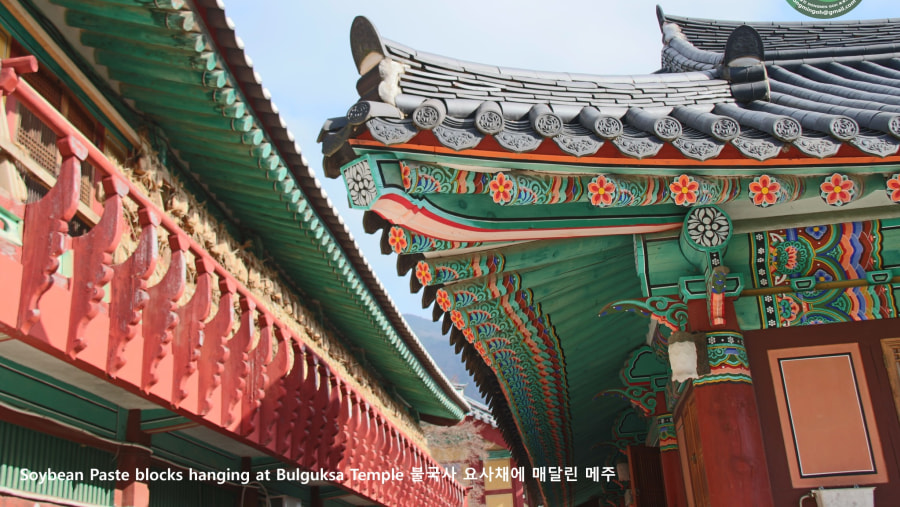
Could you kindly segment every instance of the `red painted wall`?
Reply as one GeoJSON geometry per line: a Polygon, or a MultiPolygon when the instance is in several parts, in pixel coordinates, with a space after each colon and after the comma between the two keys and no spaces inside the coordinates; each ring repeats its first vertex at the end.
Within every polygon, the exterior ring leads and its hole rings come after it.
{"type": "MultiPolygon", "coordinates": [[[[880,339],[900,337],[900,318],[876,321],[808,326],[760,331],[748,331],[744,333],[757,401],[773,494],[776,507],[796,507],[801,496],[809,492],[810,488],[794,489],[791,482],[785,446],[775,399],[774,384],[767,354],[769,349],[776,349],[858,342],[874,410],[874,416],[869,416],[869,422],[873,419],[879,432],[888,475],[888,483],[875,485],[875,502],[878,507],[896,507],[900,493],[900,426],[884,362],[880,339]]],[[[815,500],[807,500],[804,505],[810,507],[815,505],[815,500]]]]}

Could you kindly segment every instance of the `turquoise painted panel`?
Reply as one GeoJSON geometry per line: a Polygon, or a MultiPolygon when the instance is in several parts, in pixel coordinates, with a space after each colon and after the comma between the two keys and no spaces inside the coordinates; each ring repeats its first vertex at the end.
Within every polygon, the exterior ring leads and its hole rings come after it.
{"type": "Polygon", "coordinates": [[[0,487],[93,505],[112,506],[115,486],[114,481],[99,481],[90,479],[91,468],[108,473],[117,469],[116,457],[109,453],[41,433],[6,422],[0,422],[0,487]],[[72,477],[40,480],[40,476],[32,473],[47,474],[48,470],[55,472],[73,472],[72,477]]]}
{"type": "Polygon", "coordinates": [[[37,414],[48,416],[108,438],[115,438],[122,417],[117,406],[88,392],[3,358],[0,358],[0,400],[37,414]]]}
{"type": "Polygon", "coordinates": [[[10,211],[0,205],[0,237],[8,242],[18,246],[22,246],[22,220],[10,211]]]}
{"type": "Polygon", "coordinates": [[[640,239],[642,246],[643,252],[642,262],[636,266],[638,273],[644,273],[646,284],[644,297],[670,295],[679,295],[679,279],[686,276],[700,276],[704,275],[697,267],[693,265],[683,256],[679,242],[678,231],[672,233],[645,235],[640,239]]]}
{"type": "Polygon", "coordinates": [[[152,446],[154,454],[184,466],[206,471],[233,471],[240,470],[240,457],[216,449],[180,432],[176,431],[169,433],[157,433],[152,435],[152,446]]]}

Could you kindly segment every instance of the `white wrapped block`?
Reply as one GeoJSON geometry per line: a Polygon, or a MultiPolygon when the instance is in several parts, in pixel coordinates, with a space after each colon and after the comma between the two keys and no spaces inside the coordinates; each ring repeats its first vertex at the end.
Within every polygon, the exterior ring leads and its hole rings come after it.
{"type": "Polygon", "coordinates": [[[697,371],[697,352],[695,343],[692,341],[680,341],[682,342],[670,343],[668,347],[669,359],[673,374],[672,380],[678,382],[684,382],[689,379],[696,379],[700,377],[697,371]]]}
{"type": "Polygon", "coordinates": [[[817,502],[818,507],[874,507],[874,487],[860,487],[858,488],[844,488],[824,489],[814,490],[812,493],[817,502]]]}

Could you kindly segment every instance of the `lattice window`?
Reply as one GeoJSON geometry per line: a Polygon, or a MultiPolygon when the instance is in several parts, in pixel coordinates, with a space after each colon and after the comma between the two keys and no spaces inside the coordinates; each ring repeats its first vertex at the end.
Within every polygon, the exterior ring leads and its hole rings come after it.
{"type": "MultiPolygon", "coordinates": [[[[18,104],[16,110],[18,121],[15,138],[29,157],[54,176],[58,176],[61,159],[56,143],[58,137],[28,109],[18,104]]],[[[89,140],[95,141],[99,130],[97,122],[64,86],[58,79],[42,67],[37,73],[25,74],[24,79],[53,106],[57,109],[89,140]]],[[[95,182],[95,170],[90,164],[86,163],[82,167],[82,174],[80,190],[80,201],[90,206],[94,200],[95,182]]],[[[29,198],[39,198],[36,192],[29,192],[29,198]]],[[[20,172],[25,173],[24,168],[19,166],[20,172]]]]}
{"type": "Polygon", "coordinates": [[[881,340],[884,358],[894,399],[895,407],[898,414],[898,419],[900,419],[900,338],[890,338],[881,340]]]}
{"type": "Polygon", "coordinates": [[[61,159],[56,143],[58,138],[53,131],[39,120],[37,116],[27,109],[19,104],[17,111],[19,122],[16,132],[16,141],[22,146],[29,157],[53,175],[58,176],[61,159]]]}

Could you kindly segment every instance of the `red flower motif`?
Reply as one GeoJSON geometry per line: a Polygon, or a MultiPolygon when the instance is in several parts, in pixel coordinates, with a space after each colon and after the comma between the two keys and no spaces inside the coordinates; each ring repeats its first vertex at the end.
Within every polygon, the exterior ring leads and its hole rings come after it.
{"type": "Polygon", "coordinates": [[[756,206],[766,207],[776,203],[781,189],[781,184],[773,180],[769,175],[762,175],[749,185],[750,196],[756,206]]]}
{"type": "Polygon", "coordinates": [[[401,163],[401,168],[402,182],[404,186],[407,191],[411,189],[412,185],[411,178],[411,170],[409,166],[405,163],[401,163]]]}
{"type": "Polygon", "coordinates": [[[787,246],[789,247],[785,247],[785,252],[789,255],[785,263],[785,268],[790,270],[794,269],[797,265],[797,256],[798,252],[796,247],[792,246],[787,246]]]}
{"type": "Polygon", "coordinates": [[[513,186],[513,182],[507,178],[501,171],[489,182],[489,187],[494,203],[503,204],[511,201],[512,199],[511,191],[513,186]]]}
{"type": "Polygon", "coordinates": [[[850,202],[854,192],[854,184],[852,180],[838,173],[834,173],[830,178],[825,181],[820,185],[821,195],[829,205],[841,206],[850,202]]]}
{"type": "Polygon", "coordinates": [[[465,321],[463,316],[459,310],[453,310],[450,314],[452,322],[456,328],[462,330],[465,326],[465,321]]]}
{"type": "Polygon", "coordinates": [[[887,191],[891,201],[896,203],[900,202],[900,174],[894,174],[886,183],[887,187],[887,191]]]}
{"type": "Polygon", "coordinates": [[[423,261],[419,261],[416,266],[416,272],[415,270],[416,277],[420,283],[424,286],[428,285],[431,281],[432,277],[429,265],[423,261]]]}
{"type": "Polygon", "coordinates": [[[687,174],[681,174],[674,182],[669,185],[672,197],[677,205],[683,205],[687,206],[696,203],[700,184],[687,174]]]}
{"type": "Polygon", "coordinates": [[[473,343],[475,338],[473,330],[470,328],[466,328],[462,330],[462,332],[468,343],[473,343]]]}
{"type": "Polygon", "coordinates": [[[440,308],[444,311],[449,311],[452,305],[451,300],[447,291],[443,289],[439,289],[436,293],[436,301],[440,308]]]}
{"type": "Polygon", "coordinates": [[[615,183],[608,181],[604,175],[599,175],[588,184],[588,191],[591,197],[591,203],[596,206],[607,206],[611,205],[614,192],[616,191],[616,187],[615,183]]]}
{"type": "Polygon", "coordinates": [[[489,354],[485,348],[484,344],[481,342],[476,342],[474,346],[488,366],[491,366],[492,362],[489,354]]]}
{"type": "Polygon", "coordinates": [[[405,233],[402,228],[393,225],[389,233],[389,243],[395,253],[401,254],[408,244],[405,233]]]}

